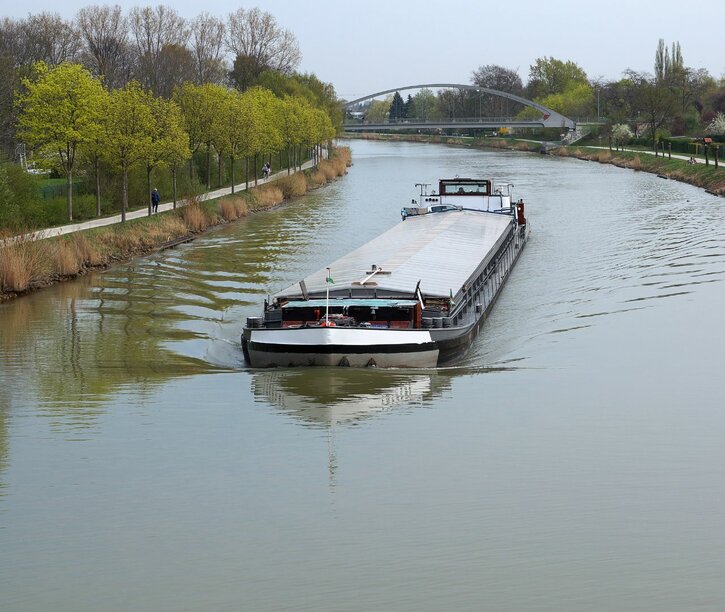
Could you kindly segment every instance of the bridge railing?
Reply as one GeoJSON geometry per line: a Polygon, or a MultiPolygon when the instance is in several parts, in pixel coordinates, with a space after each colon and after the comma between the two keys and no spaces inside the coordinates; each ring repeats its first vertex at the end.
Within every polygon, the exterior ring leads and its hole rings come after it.
{"type": "MultiPolygon", "coordinates": [[[[452,118],[426,119],[415,118],[372,120],[352,118],[346,118],[345,125],[371,125],[390,124],[399,125],[408,123],[423,124],[458,123],[492,123],[501,122],[502,124],[526,121],[530,120],[519,120],[514,117],[456,117],[452,118]]],[[[533,123],[537,120],[531,120],[533,123]]]]}

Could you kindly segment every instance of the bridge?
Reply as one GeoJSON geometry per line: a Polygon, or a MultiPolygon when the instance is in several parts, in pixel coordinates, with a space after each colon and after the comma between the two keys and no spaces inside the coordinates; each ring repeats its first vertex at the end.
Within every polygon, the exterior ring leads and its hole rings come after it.
{"type": "Polygon", "coordinates": [[[540,112],[542,117],[534,119],[518,119],[514,117],[491,117],[453,118],[430,120],[413,118],[390,120],[382,122],[367,122],[363,120],[346,120],[343,126],[346,131],[356,131],[428,129],[479,129],[505,127],[524,127],[528,128],[547,127],[576,131],[576,121],[538,103],[510,93],[474,85],[440,83],[412,85],[377,92],[346,103],[345,108],[349,109],[362,102],[396,92],[414,89],[451,89],[468,90],[492,95],[511,100],[532,108],[540,112]]]}

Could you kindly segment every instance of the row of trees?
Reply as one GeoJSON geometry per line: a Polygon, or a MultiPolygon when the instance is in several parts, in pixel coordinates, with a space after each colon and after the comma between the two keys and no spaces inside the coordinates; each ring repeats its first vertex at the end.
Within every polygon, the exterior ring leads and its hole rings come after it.
{"type": "Polygon", "coordinates": [[[172,8],[163,5],[134,8],[125,13],[119,6],[93,5],[80,9],[73,20],[65,20],[55,13],[43,13],[18,20],[0,18],[0,144],[7,152],[16,145],[14,97],[24,79],[31,75],[37,61],[52,67],[66,62],[83,65],[93,76],[100,78],[107,89],[122,89],[133,80],[156,96],[171,99],[175,91],[185,83],[225,85],[243,91],[256,85],[263,85],[278,94],[303,95],[314,105],[325,107],[334,120],[342,121],[332,86],[321,82],[313,75],[296,75],[295,71],[302,57],[295,35],[280,26],[272,15],[257,8],[237,10],[222,18],[204,12],[190,20],[182,17],[172,8]]]}
{"type": "Polygon", "coordinates": [[[207,156],[207,186],[211,186],[211,158],[214,153],[220,166],[225,157],[231,160],[231,183],[234,187],[234,159],[254,157],[282,150],[297,150],[301,145],[312,146],[334,137],[335,131],[330,118],[323,109],[313,107],[305,97],[288,95],[277,97],[269,89],[254,87],[243,92],[220,85],[185,83],[175,90],[171,100],[158,96],[136,81],[130,81],[124,87],[108,91],[99,79],[79,64],[63,63],[51,67],[39,61],[31,75],[23,80],[23,92],[18,98],[20,137],[34,150],[41,165],[58,169],[66,176],[68,219],[73,219],[73,175],[79,161],[95,170],[97,214],[100,214],[100,163],[106,163],[122,176],[122,216],[124,220],[128,205],[128,176],[131,169],[141,167],[145,168],[148,192],[154,170],[164,167],[171,168],[175,200],[177,170],[203,146],[207,156]]]}
{"type": "MultiPolygon", "coordinates": [[[[661,39],[656,50],[653,74],[626,69],[621,79],[609,81],[599,78],[591,79],[577,63],[550,57],[537,58],[529,69],[528,80],[525,85],[516,71],[499,65],[484,65],[473,71],[471,81],[473,85],[510,93],[530,99],[572,118],[606,117],[612,125],[630,123],[638,134],[645,128],[653,141],[663,132],[678,135],[709,128],[719,113],[725,113],[725,78],[718,81],[705,70],[686,66],[679,43],[674,43],[669,49],[661,39]]],[[[404,101],[399,93],[385,101],[373,101],[364,111],[369,120],[416,118],[422,119],[470,117],[538,116],[537,111],[505,98],[467,90],[444,90],[436,92],[424,89],[404,101]]]]}

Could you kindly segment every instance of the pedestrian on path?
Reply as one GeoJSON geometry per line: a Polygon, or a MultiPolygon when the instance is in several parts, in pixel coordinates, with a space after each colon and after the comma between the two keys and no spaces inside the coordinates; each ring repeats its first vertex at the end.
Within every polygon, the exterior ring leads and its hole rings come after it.
{"type": "Polygon", "coordinates": [[[154,212],[158,212],[158,206],[160,202],[160,195],[157,188],[154,188],[151,195],[152,210],[152,214],[154,212]]]}
{"type": "Polygon", "coordinates": [[[268,179],[270,175],[271,171],[271,167],[269,163],[265,162],[262,169],[263,177],[264,179],[268,179]]]}

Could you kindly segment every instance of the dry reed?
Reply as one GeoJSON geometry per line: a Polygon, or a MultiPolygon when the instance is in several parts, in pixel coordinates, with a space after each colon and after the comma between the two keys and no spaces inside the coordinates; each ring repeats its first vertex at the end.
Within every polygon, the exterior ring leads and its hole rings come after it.
{"type": "Polygon", "coordinates": [[[249,211],[248,206],[244,198],[239,196],[233,196],[231,197],[222,199],[219,203],[220,213],[221,217],[227,222],[236,220],[236,219],[247,216],[249,211]]]}
{"type": "Polygon", "coordinates": [[[254,210],[261,210],[270,208],[279,204],[284,200],[284,196],[282,190],[272,184],[271,184],[253,188],[250,191],[253,201],[252,208],[254,210]]]}
{"type": "Polygon", "coordinates": [[[303,173],[296,173],[295,174],[285,177],[279,180],[275,181],[274,185],[280,188],[283,194],[284,199],[288,199],[304,195],[307,191],[307,182],[303,173]]]}
{"type": "Polygon", "coordinates": [[[607,163],[611,162],[612,158],[612,156],[611,152],[607,151],[603,152],[598,153],[596,158],[598,162],[603,163],[607,163]]]}
{"type": "Polygon", "coordinates": [[[18,241],[12,244],[0,248],[0,289],[5,292],[21,292],[27,290],[33,283],[53,273],[49,266],[48,246],[45,241],[36,241],[29,239],[18,241]]]}
{"type": "Polygon", "coordinates": [[[53,242],[52,256],[52,260],[55,273],[61,276],[69,276],[77,274],[81,270],[82,262],[73,240],[63,239],[53,242]]]}
{"type": "Polygon", "coordinates": [[[309,178],[311,182],[313,187],[318,187],[325,184],[327,180],[324,174],[320,171],[316,171],[311,174],[309,178]]]}
{"type": "Polygon", "coordinates": [[[199,232],[206,228],[209,224],[204,211],[198,202],[193,202],[183,208],[181,212],[183,221],[190,232],[199,232]]]}

